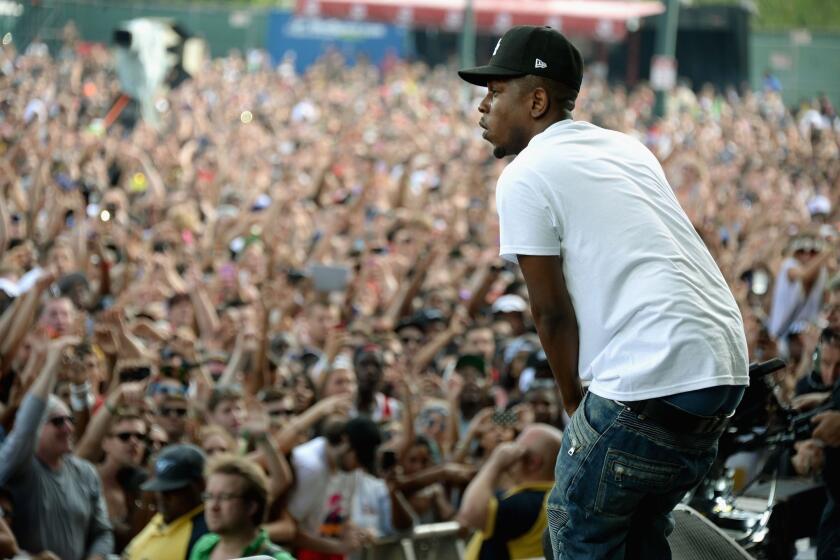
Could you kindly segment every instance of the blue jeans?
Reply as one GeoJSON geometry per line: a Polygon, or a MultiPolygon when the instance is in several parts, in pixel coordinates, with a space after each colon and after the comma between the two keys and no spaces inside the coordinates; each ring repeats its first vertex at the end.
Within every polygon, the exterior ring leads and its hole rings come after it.
{"type": "Polygon", "coordinates": [[[555,468],[555,483],[547,502],[548,529],[555,560],[643,558],[647,560],[670,559],[671,553],[666,538],[673,529],[672,510],[685,494],[703,479],[715,459],[720,431],[708,434],[690,435],[674,433],[648,420],[640,420],[631,410],[613,401],[588,392],[566,430],[555,468]]]}
{"type": "Polygon", "coordinates": [[[817,543],[817,560],[835,560],[840,558],[840,509],[834,498],[829,494],[828,502],[823,512],[818,534],[817,543]]]}

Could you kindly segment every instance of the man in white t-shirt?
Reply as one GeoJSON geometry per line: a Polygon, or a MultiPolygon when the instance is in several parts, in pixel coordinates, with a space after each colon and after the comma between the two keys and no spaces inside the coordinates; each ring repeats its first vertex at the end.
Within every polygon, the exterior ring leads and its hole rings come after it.
{"type": "Polygon", "coordinates": [[[801,344],[792,344],[795,334],[803,332],[808,325],[816,323],[821,312],[825,290],[829,274],[827,264],[837,253],[835,248],[811,236],[806,235],[794,239],[790,248],[790,255],[783,260],[775,280],[771,311],[768,323],[768,331],[777,341],[782,355],[795,362],[800,358],[802,350],[809,351],[812,349],[801,349],[801,344]]]}
{"type": "Polygon", "coordinates": [[[295,544],[299,547],[296,556],[309,560],[353,556],[369,539],[392,533],[390,494],[384,481],[374,476],[376,452],[381,440],[378,426],[371,420],[360,416],[348,421],[333,421],[327,425],[324,437],[319,437],[293,449],[291,462],[295,473],[295,486],[290,495],[288,510],[299,526],[295,544]]]}
{"type": "Polygon", "coordinates": [[[664,558],[670,555],[666,538],[672,527],[671,511],[685,493],[702,480],[714,460],[726,416],[734,411],[748,381],[747,350],[741,315],[720,271],[676,199],[656,157],[634,138],[570,118],[582,79],[582,57],[576,48],[558,32],[546,27],[521,26],[510,29],[498,42],[488,65],[458,72],[465,81],[489,88],[479,107],[483,137],[494,146],[494,156],[517,155],[502,173],[497,186],[501,256],[519,263],[527,285],[534,322],[571,419],[555,469],[555,485],[546,504],[554,558],[664,558]],[[585,399],[581,381],[590,384],[585,399]]]}

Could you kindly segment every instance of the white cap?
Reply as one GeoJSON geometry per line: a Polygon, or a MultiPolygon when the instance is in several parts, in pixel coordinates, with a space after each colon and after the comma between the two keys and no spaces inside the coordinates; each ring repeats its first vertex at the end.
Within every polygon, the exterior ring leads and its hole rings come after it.
{"type": "Polygon", "coordinates": [[[816,195],[807,202],[807,208],[810,214],[813,216],[817,214],[822,214],[827,215],[831,214],[831,204],[828,198],[823,195],[816,195]]]}
{"type": "Polygon", "coordinates": [[[525,312],[528,306],[524,299],[518,295],[514,294],[507,294],[498,298],[492,305],[492,313],[525,312]]]}

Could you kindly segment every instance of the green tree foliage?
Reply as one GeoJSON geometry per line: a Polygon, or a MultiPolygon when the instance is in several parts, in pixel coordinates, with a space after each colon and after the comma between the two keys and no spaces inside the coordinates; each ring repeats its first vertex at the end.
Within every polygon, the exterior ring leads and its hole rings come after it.
{"type": "Polygon", "coordinates": [[[754,13],[753,25],[756,30],[776,30],[798,28],[803,28],[813,30],[840,30],[840,0],[694,0],[685,3],[693,5],[710,5],[735,4],[747,7],[754,13]]]}

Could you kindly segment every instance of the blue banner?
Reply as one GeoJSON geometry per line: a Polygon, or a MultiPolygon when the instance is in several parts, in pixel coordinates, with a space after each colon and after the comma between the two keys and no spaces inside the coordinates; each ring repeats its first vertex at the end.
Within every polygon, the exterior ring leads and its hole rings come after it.
{"type": "Polygon", "coordinates": [[[296,70],[302,72],[319,58],[329,51],[339,51],[351,65],[360,54],[378,66],[386,57],[393,56],[403,58],[409,55],[408,48],[408,32],[406,27],[376,22],[356,21],[302,17],[286,12],[273,12],[270,16],[268,28],[266,48],[276,63],[282,60],[286,53],[294,52],[296,59],[296,70]]]}

